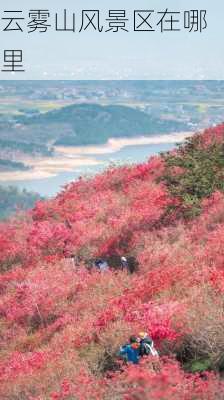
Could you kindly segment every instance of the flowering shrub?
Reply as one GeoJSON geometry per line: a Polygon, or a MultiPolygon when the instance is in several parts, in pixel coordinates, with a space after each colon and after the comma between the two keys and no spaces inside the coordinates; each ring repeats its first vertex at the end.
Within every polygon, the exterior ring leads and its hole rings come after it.
{"type": "Polygon", "coordinates": [[[218,374],[224,367],[223,355],[224,253],[224,198],[222,182],[223,167],[222,150],[224,143],[224,125],[208,130],[192,139],[182,148],[164,157],[160,156],[154,157],[144,164],[109,169],[91,179],[82,179],[69,185],[54,199],[38,202],[32,212],[0,224],[0,342],[0,398],[8,400],[124,400],[200,400],[221,400],[223,396],[223,384],[218,374]],[[160,359],[146,358],[137,366],[122,366],[116,356],[119,346],[125,343],[131,335],[143,330],[149,332],[160,354],[160,359]],[[87,268],[95,257],[132,256],[139,264],[138,271],[131,275],[126,271],[111,270],[103,274],[87,268]],[[196,370],[194,361],[214,372],[190,373],[196,370]]]}

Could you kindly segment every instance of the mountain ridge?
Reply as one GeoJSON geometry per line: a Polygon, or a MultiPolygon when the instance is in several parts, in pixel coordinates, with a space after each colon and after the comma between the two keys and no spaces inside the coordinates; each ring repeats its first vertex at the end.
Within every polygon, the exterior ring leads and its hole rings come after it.
{"type": "Polygon", "coordinates": [[[37,115],[32,117],[19,117],[18,122],[22,122],[25,126],[46,125],[57,124],[57,132],[64,129],[67,133],[62,133],[55,142],[56,145],[70,145],[99,144],[106,143],[110,137],[131,137],[141,135],[148,135],[159,132],[166,133],[176,129],[182,130],[187,127],[183,123],[179,123],[171,121],[162,121],[156,118],[153,118],[144,112],[131,107],[118,105],[103,106],[96,104],[87,104],[83,103],[78,105],[70,105],[58,110],[53,110],[46,113],[37,115]]]}

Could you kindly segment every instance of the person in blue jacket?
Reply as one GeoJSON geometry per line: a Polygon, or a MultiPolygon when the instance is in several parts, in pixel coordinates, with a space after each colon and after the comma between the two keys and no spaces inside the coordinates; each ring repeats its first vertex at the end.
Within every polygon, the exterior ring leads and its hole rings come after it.
{"type": "Polygon", "coordinates": [[[137,364],[139,363],[140,355],[140,345],[137,337],[135,336],[131,336],[129,340],[129,343],[121,347],[119,352],[119,356],[125,361],[129,363],[137,364]]]}

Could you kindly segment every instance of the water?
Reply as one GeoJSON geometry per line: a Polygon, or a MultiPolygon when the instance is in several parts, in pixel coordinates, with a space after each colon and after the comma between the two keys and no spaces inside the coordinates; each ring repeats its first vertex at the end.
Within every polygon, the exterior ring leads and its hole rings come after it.
{"type": "Polygon", "coordinates": [[[54,177],[42,179],[15,181],[9,183],[19,188],[37,192],[46,197],[50,197],[53,196],[59,192],[63,186],[77,179],[81,176],[91,176],[107,168],[109,165],[114,163],[120,165],[126,164],[141,163],[147,160],[150,156],[173,149],[176,144],[166,143],[161,144],[127,146],[116,152],[108,154],[98,155],[92,155],[95,159],[104,163],[100,165],[90,166],[87,165],[74,169],[74,171],[61,173],[54,177]]]}

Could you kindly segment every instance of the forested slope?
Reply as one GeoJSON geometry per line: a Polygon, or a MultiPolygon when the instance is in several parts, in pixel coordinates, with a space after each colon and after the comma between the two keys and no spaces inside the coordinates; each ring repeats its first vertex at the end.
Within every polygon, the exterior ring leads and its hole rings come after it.
{"type": "Polygon", "coordinates": [[[178,150],[162,156],[155,157],[141,165],[111,169],[89,180],[81,179],[65,188],[55,199],[38,202],[33,210],[24,217],[16,218],[1,224],[0,235],[0,317],[1,340],[0,397],[6,400],[118,400],[122,399],[131,400],[203,400],[223,399],[223,383],[221,377],[224,366],[223,352],[224,338],[224,189],[223,185],[224,163],[224,124],[194,137],[178,150]],[[120,345],[140,330],[149,332],[161,356],[157,359],[147,358],[138,365],[123,366],[121,371],[118,367],[116,354],[120,345]],[[138,271],[130,275],[126,272],[111,270],[102,274],[87,268],[90,259],[120,255],[133,256],[139,263],[138,271]]]}

